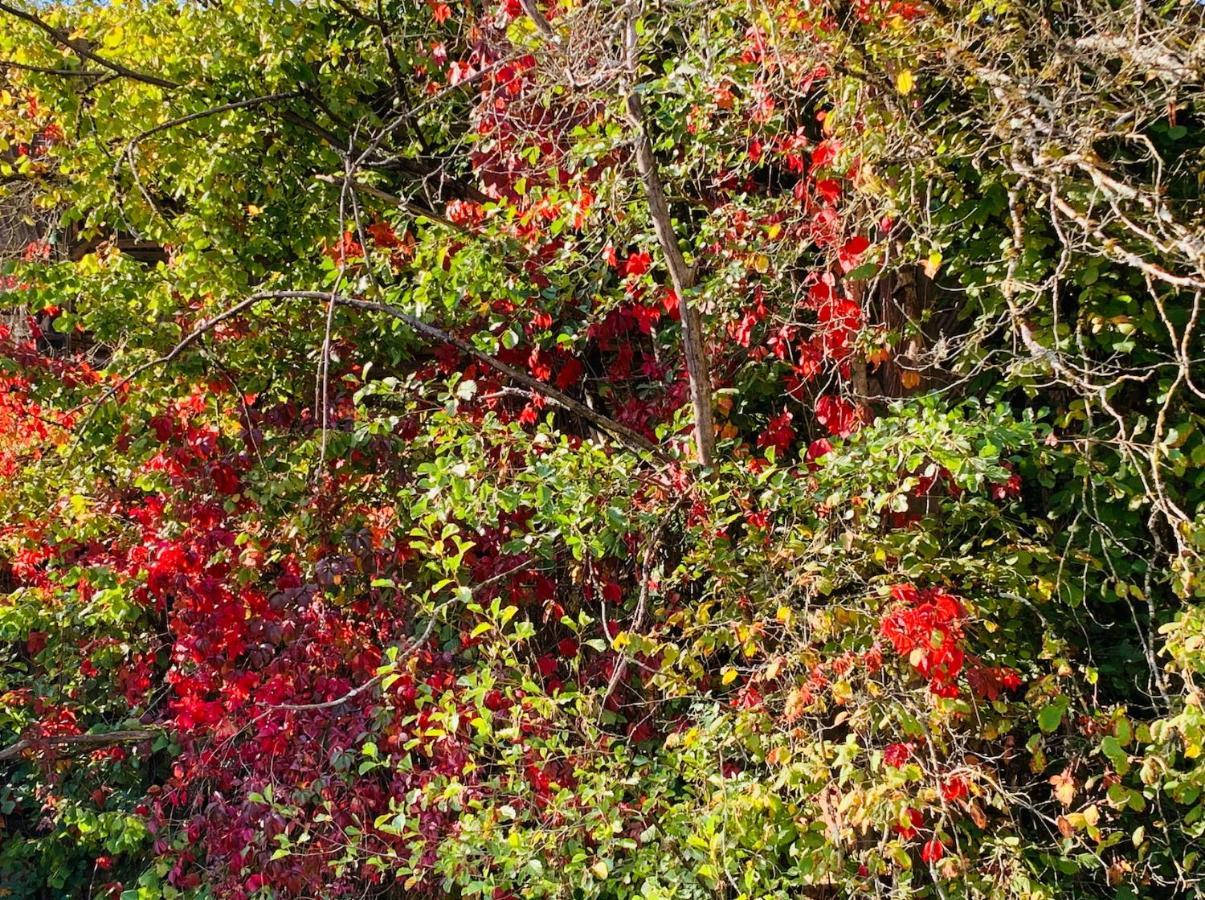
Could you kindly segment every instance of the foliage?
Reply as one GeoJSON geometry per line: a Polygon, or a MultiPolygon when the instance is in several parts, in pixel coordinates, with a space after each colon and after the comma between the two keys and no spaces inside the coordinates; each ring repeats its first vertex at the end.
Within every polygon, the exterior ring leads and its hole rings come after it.
{"type": "Polygon", "coordinates": [[[1205,827],[1202,351],[1205,31],[1200,4],[817,3],[421,3],[351,0],[25,4],[0,3],[0,202],[28,222],[3,272],[0,389],[0,896],[243,898],[361,895],[494,897],[1187,896],[1202,892],[1197,849],[1205,827]]]}

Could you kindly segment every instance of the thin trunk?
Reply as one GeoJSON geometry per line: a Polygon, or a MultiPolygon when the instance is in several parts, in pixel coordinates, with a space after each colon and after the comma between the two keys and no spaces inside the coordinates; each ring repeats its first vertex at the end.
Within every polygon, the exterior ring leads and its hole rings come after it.
{"type": "MultiPolygon", "coordinates": [[[[633,145],[637,167],[645,192],[656,234],[678,303],[682,328],[682,341],[694,414],[696,455],[701,466],[710,467],[714,459],[714,435],[709,368],[703,345],[701,326],[697,311],[689,303],[688,292],[694,285],[694,274],[687,265],[677,243],[664,190],[656,163],[640,97],[636,91],[638,80],[638,42],[635,24],[642,11],[642,2],[634,0],[629,8],[625,31],[626,66],[628,79],[626,101],[627,116],[633,129],[633,145]]],[[[544,39],[554,46],[561,42],[551,25],[533,0],[521,0],[524,10],[544,39]]]]}
{"type": "Polygon", "coordinates": [[[701,327],[697,311],[689,302],[688,292],[693,287],[694,277],[681,252],[672,225],[669,209],[653,152],[640,97],[636,91],[637,61],[637,39],[635,23],[641,8],[639,3],[633,5],[626,29],[628,75],[630,80],[626,100],[627,114],[634,131],[633,139],[636,163],[645,191],[654,227],[678,302],[682,328],[682,342],[688,376],[695,423],[695,443],[699,464],[710,468],[714,458],[714,435],[709,368],[703,345],[701,327]]]}

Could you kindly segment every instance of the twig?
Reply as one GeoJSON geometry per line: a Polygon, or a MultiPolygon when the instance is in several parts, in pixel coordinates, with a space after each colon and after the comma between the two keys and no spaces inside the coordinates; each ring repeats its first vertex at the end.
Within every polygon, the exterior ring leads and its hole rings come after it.
{"type": "Polygon", "coordinates": [[[114,167],[114,175],[120,170],[123,160],[127,160],[132,168],[134,162],[132,154],[137,145],[147,138],[155,134],[189,122],[226,112],[255,106],[280,100],[295,98],[302,95],[304,91],[295,89],[290,91],[274,93],[244,100],[231,102],[175,118],[144,130],[130,140],[114,167]]]}
{"type": "MultiPolygon", "coordinates": [[[[651,536],[642,556],[641,567],[641,582],[639,595],[630,630],[637,631],[642,627],[646,612],[649,589],[649,573],[652,566],[653,558],[660,547],[673,516],[689,496],[689,492],[682,492],[666,512],[657,528],[651,536]]],[[[600,703],[600,708],[604,709],[611,696],[626,673],[629,658],[621,652],[619,658],[600,703]]],[[[604,629],[606,624],[604,616],[604,629]]]]}
{"type": "Polygon", "coordinates": [[[14,69],[22,71],[65,77],[98,78],[106,77],[104,73],[88,70],[54,68],[22,63],[10,60],[0,60],[0,69],[14,69]]]}
{"type": "MultiPolygon", "coordinates": [[[[468,342],[412,316],[395,307],[385,304],[336,295],[335,302],[339,305],[384,313],[403,322],[416,332],[432,341],[447,344],[558,405],[576,414],[612,435],[631,450],[651,453],[666,460],[665,451],[638,432],[590,408],[561,391],[544,383],[472,346],[468,342]]],[[[312,291],[276,291],[256,295],[260,299],[307,299],[330,300],[330,292],[312,291]]]]}
{"type": "Polygon", "coordinates": [[[339,186],[346,185],[357,191],[384,201],[403,209],[417,217],[422,217],[462,232],[467,231],[464,227],[427,207],[415,203],[411,201],[368,184],[355,180],[322,174],[318,174],[313,177],[321,182],[339,186]]]}

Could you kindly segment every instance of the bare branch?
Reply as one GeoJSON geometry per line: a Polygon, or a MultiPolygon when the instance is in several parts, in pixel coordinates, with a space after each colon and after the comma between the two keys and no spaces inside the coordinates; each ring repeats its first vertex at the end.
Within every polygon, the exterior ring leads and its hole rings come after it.
{"type": "Polygon", "coordinates": [[[654,156],[637,84],[637,37],[635,25],[639,7],[635,4],[629,14],[626,30],[629,76],[632,80],[626,98],[627,114],[632,126],[636,164],[644,187],[654,227],[678,302],[682,325],[682,341],[689,381],[695,424],[695,443],[699,464],[709,468],[713,463],[715,442],[709,367],[705,352],[698,313],[689,300],[689,292],[694,282],[694,275],[687,265],[678,245],[656,161],[654,156]]]}
{"type": "Polygon", "coordinates": [[[122,730],[104,733],[69,735],[56,735],[26,738],[0,750],[0,762],[10,760],[43,746],[63,746],[97,748],[126,743],[133,743],[153,739],[163,732],[148,730],[122,730]]]}

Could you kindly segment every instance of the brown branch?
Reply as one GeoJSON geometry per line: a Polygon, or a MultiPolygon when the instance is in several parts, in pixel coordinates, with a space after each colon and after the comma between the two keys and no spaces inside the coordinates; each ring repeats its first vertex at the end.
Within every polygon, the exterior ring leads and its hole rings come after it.
{"type": "Polygon", "coordinates": [[[664,461],[670,460],[666,452],[639,432],[592,409],[556,388],[546,384],[474,347],[466,341],[387,304],[357,299],[325,291],[292,290],[258,292],[200,324],[165,354],[139,366],[107,389],[81,424],[81,429],[95,411],[145,371],[171,362],[216,326],[261,301],[275,299],[295,299],[316,300],[348,307],[380,312],[402,321],[415,332],[433,342],[447,344],[559,406],[575,414],[611,435],[622,445],[635,452],[648,452],[664,461]]]}
{"type": "MultiPolygon", "coordinates": [[[[384,313],[403,322],[414,331],[432,341],[453,346],[461,352],[559,406],[575,414],[610,434],[630,450],[650,453],[667,460],[665,452],[642,434],[592,409],[561,391],[495,358],[457,337],[387,304],[334,295],[334,302],[338,305],[384,313]]],[[[260,293],[249,299],[305,299],[331,301],[331,292],[313,291],[276,291],[260,293]]]]}
{"type": "Polygon", "coordinates": [[[540,10],[534,0],[520,0],[524,11],[543,37],[550,42],[556,44],[560,42],[558,37],[547,19],[540,10]]]}
{"type": "MultiPolygon", "coordinates": [[[[663,186],[654,155],[638,91],[638,43],[635,24],[641,12],[641,4],[635,0],[629,5],[625,28],[625,43],[627,74],[630,81],[626,97],[627,114],[633,130],[633,143],[638,171],[641,177],[655,231],[678,303],[682,329],[682,341],[694,416],[694,432],[696,452],[700,465],[710,467],[713,461],[715,440],[709,368],[703,345],[701,327],[697,311],[689,302],[688,292],[694,285],[694,271],[688,267],[677,243],[663,186]]],[[[560,40],[533,0],[521,0],[525,12],[546,41],[559,46],[560,40]]]]}
{"type": "MultiPolygon", "coordinates": [[[[286,99],[291,99],[302,95],[305,91],[298,89],[289,91],[274,93],[239,101],[234,101],[178,117],[156,125],[141,132],[129,141],[123,156],[128,158],[136,146],[145,139],[157,133],[194,121],[229,111],[247,108],[286,99]]],[[[114,170],[121,168],[120,158],[114,170]]]]}
{"type": "MultiPolygon", "coordinates": [[[[391,673],[402,658],[407,658],[428,641],[442,612],[450,605],[451,601],[442,604],[434,612],[423,631],[409,643],[405,650],[400,651],[390,670],[382,671],[366,682],[331,700],[302,704],[275,704],[253,721],[258,721],[271,712],[280,711],[304,711],[328,709],[338,707],[371,689],[391,673]]],[[[505,578],[526,567],[525,562],[511,567],[486,579],[471,589],[473,593],[489,585],[505,578]]]]}
{"type": "Polygon", "coordinates": [[[678,302],[682,327],[682,340],[695,422],[695,445],[699,463],[709,468],[713,462],[715,441],[709,368],[703,344],[701,327],[697,311],[689,302],[688,291],[693,287],[694,273],[687,265],[677,242],[636,84],[637,42],[635,23],[638,12],[638,4],[630,12],[626,27],[629,76],[632,80],[626,99],[627,114],[634,132],[633,139],[637,167],[643,183],[654,227],[678,302]]]}
{"type": "Polygon", "coordinates": [[[441,187],[446,185],[453,190],[446,192],[461,199],[482,203],[490,199],[474,186],[440,171],[440,167],[422,162],[391,151],[378,149],[379,136],[367,147],[358,144],[352,139],[345,141],[340,139],[338,135],[321,125],[290,110],[285,110],[280,118],[317,136],[343,158],[353,154],[357,157],[356,165],[365,160],[382,167],[393,166],[408,176],[423,181],[438,177],[441,187]]]}
{"type": "Polygon", "coordinates": [[[322,174],[314,175],[316,180],[338,186],[347,186],[356,191],[376,198],[403,209],[417,217],[422,217],[462,232],[469,233],[465,228],[426,206],[421,205],[371,185],[352,179],[322,174]]]}
{"type": "Polygon", "coordinates": [[[0,69],[13,69],[35,73],[66,77],[97,78],[102,78],[106,77],[105,73],[88,70],[83,70],[54,68],[22,63],[10,60],[0,60],[0,69]]]}
{"type": "Polygon", "coordinates": [[[1052,185],[1051,190],[1051,200],[1055,207],[1084,231],[1101,242],[1102,253],[1117,262],[1121,262],[1144,273],[1154,279],[1178,287],[1205,290],[1205,280],[1193,276],[1177,275],[1156,264],[1152,263],[1108,236],[1101,225],[1077,210],[1058,194],[1052,185]]]}
{"type": "Polygon", "coordinates": [[[70,49],[82,58],[89,60],[121,76],[162,88],[173,89],[181,86],[180,83],[151,74],[137,71],[101,56],[92,51],[86,41],[71,38],[68,34],[52,26],[36,15],[11,5],[0,0],[0,10],[33,25],[48,35],[57,43],[70,49]]]}
{"type": "MultiPolygon", "coordinates": [[[[271,706],[269,711],[309,711],[335,708],[370,690],[384,679],[391,672],[383,670],[366,682],[350,690],[338,698],[326,701],[302,704],[278,704],[271,706]]],[[[428,622],[422,633],[410,642],[404,653],[407,657],[425,643],[433,633],[435,625],[443,608],[440,607],[428,622]]],[[[506,575],[515,570],[511,569],[506,575]]],[[[403,655],[399,652],[399,658],[403,655]]]]}
{"type": "Polygon", "coordinates": [[[181,340],[167,353],[149,362],[142,364],[109,387],[96,403],[93,410],[108,401],[141,374],[149,369],[168,364],[178,357],[182,352],[219,324],[233,317],[263,299],[267,299],[267,295],[256,294],[243,300],[226,310],[203,322],[181,340]]]}
{"type": "MultiPolygon", "coordinates": [[[[647,607],[650,573],[654,557],[662,544],[672,518],[677,511],[690,496],[689,492],[682,492],[666,512],[652,535],[642,555],[641,568],[641,581],[637,604],[629,631],[637,631],[642,627],[647,607]]],[[[621,652],[600,703],[600,710],[605,708],[607,703],[625,674],[628,666],[628,656],[621,652]]],[[[608,625],[604,619],[603,626],[605,631],[608,625]]]]}
{"type": "Polygon", "coordinates": [[[121,730],[104,733],[71,735],[56,735],[21,739],[12,745],[0,750],[0,762],[17,758],[27,751],[35,749],[43,745],[53,745],[101,747],[153,739],[163,732],[154,730],[121,730]]]}
{"type": "Polygon", "coordinates": [[[256,106],[282,99],[288,99],[304,94],[300,89],[261,96],[240,101],[234,101],[192,113],[169,120],[147,129],[132,138],[114,163],[113,178],[117,179],[123,164],[128,164],[135,184],[151,209],[162,219],[166,218],[138,175],[134,157],[135,148],[145,139],[155,134],[189,122],[198,120],[225,112],[256,106]]]}
{"type": "MultiPolygon", "coordinates": [[[[181,340],[166,354],[142,365],[138,366],[127,375],[115,382],[92,404],[91,408],[79,424],[77,434],[81,433],[99,409],[142,373],[152,368],[168,364],[178,357],[187,348],[198,341],[208,332],[222,322],[233,317],[260,300],[265,298],[258,295],[253,295],[230,308],[203,322],[181,340]]],[[[63,466],[70,466],[79,443],[76,440],[67,456],[63,466]]]]}
{"type": "Polygon", "coordinates": [[[270,707],[270,712],[281,711],[311,711],[335,708],[352,700],[379,684],[388,673],[382,672],[360,685],[350,690],[341,696],[328,701],[300,704],[275,704],[270,707]]]}

